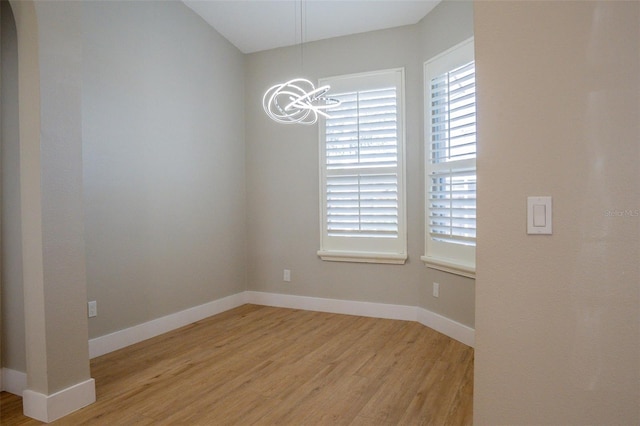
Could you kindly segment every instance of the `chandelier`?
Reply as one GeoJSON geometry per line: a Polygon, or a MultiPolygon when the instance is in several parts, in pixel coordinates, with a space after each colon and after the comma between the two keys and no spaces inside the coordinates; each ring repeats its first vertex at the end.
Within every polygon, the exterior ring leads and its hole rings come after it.
{"type": "MultiPolygon", "coordinates": [[[[263,108],[267,115],[276,122],[284,124],[298,124],[312,125],[316,123],[320,115],[329,118],[331,117],[324,111],[341,105],[340,100],[326,96],[331,87],[327,85],[316,88],[312,82],[305,78],[296,78],[283,83],[275,84],[266,91],[263,97],[263,108]]],[[[303,60],[303,45],[304,41],[303,32],[303,0],[300,0],[300,32],[301,68],[303,60]]]]}
{"type": "Polygon", "coordinates": [[[297,123],[311,125],[316,123],[320,115],[326,117],[330,117],[327,113],[323,111],[340,105],[341,101],[325,96],[330,89],[330,85],[325,85],[318,88],[315,88],[312,82],[304,78],[297,78],[283,83],[274,85],[265,92],[263,99],[263,107],[268,116],[277,122],[285,124],[297,123]]]}

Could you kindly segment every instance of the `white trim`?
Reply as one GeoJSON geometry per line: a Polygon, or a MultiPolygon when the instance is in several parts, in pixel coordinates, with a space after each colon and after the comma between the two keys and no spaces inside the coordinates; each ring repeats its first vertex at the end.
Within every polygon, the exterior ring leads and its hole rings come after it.
{"type": "Polygon", "coordinates": [[[417,321],[415,307],[411,306],[357,301],[321,298],[283,294],[245,291],[247,303],[270,306],[324,312],[380,318],[391,319],[417,321]]]}
{"type": "Polygon", "coordinates": [[[244,293],[238,293],[233,295],[197,306],[118,331],[102,336],[94,338],[89,340],[89,352],[90,358],[94,358],[165,333],[203,319],[237,307],[246,303],[244,299],[244,293]]]}
{"type": "Polygon", "coordinates": [[[474,347],[475,343],[475,330],[472,328],[462,324],[443,316],[423,308],[417,307],[417,322],[425,326],[433,329],[470,347],[474,347]]]}
{"type": "Polygon", "coordinates": [[[95,383],[94,379],[90,379],[62,390],[50,395],[45,395],[28,389],[23,392],[23,411],[26,416],[48,423],[52,422],[65,416],[96,401],[95,383]]]}
{"type": "Polygon", "coordinates": [[[23,372],[11,369],[5,367],[0,369],[0,390],[8,392],[18,396],[22,396],[23,392],[27,387],[27,374],[23,372]]]}
{"type": "Polygon", "coordinates": [[[405,264],[408,255],[404,254],[384,253],[339,251],[331,250],[319,250],[317,253],[320,258],[325,261],[355,262],[364,263],[395,264],[405,264]]]}
{"type": "Polygon", "coordinates": [[[451,261],[430,256],[421,256],[421,260],[425,263],[426,267],[470,278],[475,279],[475,267],[472,265],[466,265],[456,261],[451,261]]]}
{"type": "Polygon", "coordinates": [[[424,62],[424,65],[428,65],[432,70],[432,74],[442,74],[464,64],[464,63],[469,61],[468,57],[474,58],[475,54],[474,47],[475,49],[474,38],[473,36],[465,40],[434,56],[424,62]]]}
{"type": "Polygon", "coordinates": [[[247,291],[245,295],[246,302],[261,305],[325,312],[381,318],[414,321],[433,329],[468,346],[474,347],[475,339],[475,330],[467,326],[421,307],[402,305],[320,298],[282,294],[247,291]]]}

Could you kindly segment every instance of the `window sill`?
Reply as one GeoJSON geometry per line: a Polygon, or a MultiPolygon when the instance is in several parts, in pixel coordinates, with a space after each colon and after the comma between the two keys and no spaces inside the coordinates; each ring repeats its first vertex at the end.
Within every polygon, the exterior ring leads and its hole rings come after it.
{"type": "Polygon", "coordinates": [[[366,263],[391,264],[404,264],[407,259],[407,254],[376,253],[370,252],[358,252],[336,251],[329,251],[319,250],[317,253],[320,258],[325,261],[349,262],[366,263]]]}
{"type": "Polygon", "coordinates": [[[470,278],[475,279],[475,266],[466,264],[458,263],[443,259],[426,256],[422,256],[421,259],[425,264],[429,268],[438,270],[462,276],[470,278]]]}

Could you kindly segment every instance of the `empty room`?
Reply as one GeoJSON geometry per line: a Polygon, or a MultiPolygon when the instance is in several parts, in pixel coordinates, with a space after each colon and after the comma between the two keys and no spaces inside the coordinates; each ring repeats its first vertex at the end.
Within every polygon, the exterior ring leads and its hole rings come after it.
{"type": "Polygon", "coordinates": [[[277,0],[65,1],[1,0],[0,23],[0,195],[0,425],[77,424],[301,425],[640,424],[640,1],[277,0]]]}

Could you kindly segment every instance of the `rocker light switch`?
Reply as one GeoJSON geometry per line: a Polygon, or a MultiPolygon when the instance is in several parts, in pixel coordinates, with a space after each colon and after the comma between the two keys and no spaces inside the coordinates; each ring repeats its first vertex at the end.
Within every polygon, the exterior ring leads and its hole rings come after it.
{"type": "Polygon", "coordinates": [[[534,204],[533,207],[533,226],[536,227],[544,227],[546,224],[546,206],[543,204],[534,204]]]}
{"type": "Polygon", "coordinates": [[[543,197],[528,197],[527,202],[527,234],[552,234],[552,198],[547,196],[543,197]]]}

